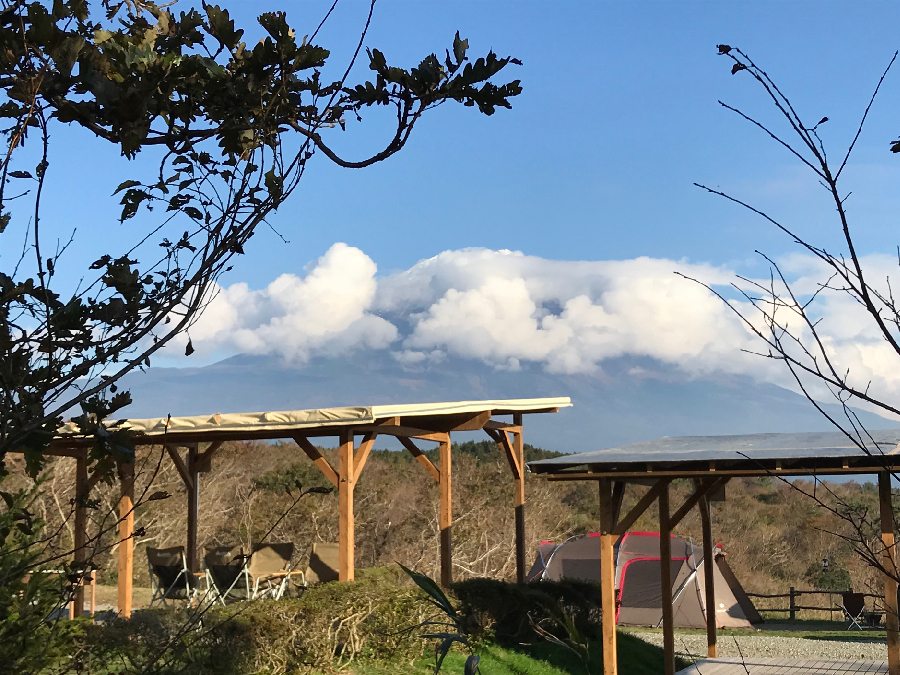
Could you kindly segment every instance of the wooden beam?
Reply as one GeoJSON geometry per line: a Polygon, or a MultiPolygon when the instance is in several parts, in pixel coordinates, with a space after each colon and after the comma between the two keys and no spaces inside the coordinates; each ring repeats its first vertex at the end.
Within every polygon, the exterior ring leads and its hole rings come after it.
{"type": "Polygon", "coordinates": [[[187,468],[190,478],[187,491],[187,541],[186,552],[187,564],[190,572],[195,573],[199,571],[198,538],[199,503],[199,473],[197,469],[198,451],[196,444],[188,449],[188,457],[187,468]]]}
{"type": "Polygon", "coordinates": [[[413,442],[411,439],[404,437],[399,437],[397,438],[412,455],[432,476],[436,482],[440,483],[440,472],[434,465],[413,442]]]}
{"type": "Polygon", "coordinates": [[[601,608],[601,632],[604,675],[617,675],[617,648],[614,545],[617,537],[612,532],[614,524],[612,497],[609,480],[601,480],[599,484],[599,498],[601,529],[600,554],[601,608]]]}
{"type": "MultiPolygon", "coordinates": [[[[361,425],[354,425],[353,430],[358,433],[375,432],[380,434],[404,437],[416,438],[438,442],[443,438],[444,432],[436,432],[412,427],[374,424],[365,424],[361,425]]],[[[333,431],[330,435],[334,435],[333,431]]]]}
{"type": "Polygon", "coordinates": [[[164,446],[170,456],[189,493],[193,487],[192,482],[192,477],[186,465],[178,451],[178,447],[173,445],[168,444],[164,446]]]}
{"type": "Polygon", "coordinates": [[[485,428],[484,430],[502,449],[507,459],[514,477],[517,481],[522,474],[522,469],[517,457],[517,454],[513,448],[506,430],[498,430],[485,428]]]}
{"type": "Polygon", "coordinates": [[[406,426],[424,430],[445,433],[456,431],[478,431],[491,419],[492,410],[483,411],[438,415],[403,416],[401,424],[406,426]]]}
{"type": "Polygon", "coordinates": [[[440,512],[439,516],[440,528],[441,585],[448,589],[452,581],[452,452],[449,433],[439,447],[440,456],[440,512]]]}
{"type": "Polygon", "coordinates": [[[199,454],[197,459],[198,471],[202,473],[208,473],[211,469],[211,461],[213,457],[223,445],[224,441],[215,441],[210,444],[203,452],[199,454]]]}
{"type": "Polygon", "coordinates": [[[484,424],[483,428],[493,430],[503,430],[511,432],[518,433],[522,431],[522,427],[521,423],[517,424],[510,424],[494,420],[490,420],[484,424]]]}
{"type": "Polygon", "coordinates": [[[134,463],[119,466],[120,491],[118,532],[119,538],[118,561],[118,615],[123,618],[130,618],[132,613],[133,562],[134,538],[134,463]]]}
{"type": "Polygon", "coordinates": [[[669,483],[669,479],[659,479],[647,492],[620,522],[616,523],[613,529],[613,534],[617,536],[621,536],[629,530],[637,520],[650,506],[667,487],[669,483]]]}
{"type": "Polygon", "coordinates": [[[364,467],[375,441],[377,435],[374,431],[364,435],[363,439],[353,461],[354,465],[354,481],[358,480],[360,474],[364,467]]]}
{"type": "MultiPolygon", "coordinates": [[[[88,496],[87,453],[82,451],[76,458],[75,493],[76,497],[74,507],[74,545],[73,566],[78,569],[79,574],[83,574],[87,559],[87,515],[85,500],[88,496]]],[[[70,614],[80,618],[84,612],[84,584],[79,582],[76,588],[70,614]]]]}
{"type": "Polygon", "coordinates": [[[881,531],[883,550],[885,622],[889,670],[890,675],[900,675],[900,616],[898,616],[898,567],[897,567],[891,485],[891,472],[883,471],[878,476],[881,531]]]}
{"type": "Polygon", "coordinates": [[[611,505],[611,519],[610,532],[614,529],[619,520],[624,494],[626,484],[622,481],[614,481],[612,486],[611,505]]]}
{"type": "Polygon", "coordinates": [[[355,574],[355,532],[353,499],[354,477],[354,442],[352,429],[343,429],[341,432],[339,450],[339,481],[338,485],[339,499],[339,581],[353,581],[355,574]]]}
{"type": "Polygon", "coordinates": [[[392,416],[394,417],[379,418],[375,420],[374,424],[377,426],[400,426],[401,422],[400,416],[392,416]]]}
{"type": "Polygon", "coordinates": [[[337,473],[328,461],[310,441],[304,436],[296,435],[293,439],[319,469],[324,476],[331,482],[333,486],[339,487],[339,478],[337,473]]]}
{"type": "Polygon", "coordinates": [[[692,508],[698,504],[702,498],[712,491],[716,490],[727,482],[729,478],[725,477],[717,480],[708,480],[695,483],[695,490],[685,501],[681,507],[670,517],[669,523],[671,528],[676,527],[692,508]]]}
{"type": "Polygon", "coordinates": [[[704,589],[707,631],[708,658],[717,658],[717,629],[714,572],[715,562],[713,550],[713,544],[709,503],[708,497],[704,494],[699,503],[703,541],[704,589]]]}
{"type": "Polygon", "coordinates": [[[674,623],[673,612],[673,594],[671,568],[671,528],[669,518],[669,496],[668,483],[666,483],[658,496],[659,514],[660,569],[661,575],[661,595],[663,634],[664,662],[664,675],[675,675],[674,623]]]}
{"type": "MultiPolygon", "coordinates": [[[[516,555],[517,583],[524,583],[527,571],[526,550],[525,505],[525,474],[522,468],[524,464],[524,450],[523,435],[521,431],[513,434],[512,452],[517,464],[520,468],[518,474],[514,475],[515,487],[514,497],[516,538],[516,555]]],[[[503,432],[503,436],[507,436],[507,432],[503,432]]]]}

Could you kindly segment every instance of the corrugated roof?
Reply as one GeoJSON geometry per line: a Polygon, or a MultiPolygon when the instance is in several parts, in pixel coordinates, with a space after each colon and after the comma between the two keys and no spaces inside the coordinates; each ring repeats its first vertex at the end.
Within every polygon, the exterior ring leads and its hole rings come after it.
{"type": "MultiPolygon", "coordinates": [[[[496,414],[506,414],[515,412],[532,413],[572,406],[570,397],[400,404],[246,413],[218,413],[207,415],[183,417],[161,417],[146,419],[129,419],[121,422],[119,426],[153,437],[177,432],[181,436],[213,432],[234,433],[273,432],[374,423],[378,419],[394,417],[416,417],[453,415],[490,411],[496,414]]],[[[70,423],[60,429],[59,436],[66,437],[77,433],[74,424],[70,423]]]]}
{"type": "Polygon", "coordinates": [[[651,465],[653,471],[695,467],[703,463],[716,462],[721,467],[737,467],[768,466],[774,461],[783,461],[793,468],[812,467],[824,460],[853,459],[856,464],[872,455],[879,457],[886,455],[900,463],[900,429],[872,431],[866,444],[869,455],[854,444],[841,432],[779,433],[740,435],[668,437],[612,448],[569,455],[529,463],[529,468],[536,473],[555,473],[580,467],[593,471],[633,473],[641,466],[651,465]]]}

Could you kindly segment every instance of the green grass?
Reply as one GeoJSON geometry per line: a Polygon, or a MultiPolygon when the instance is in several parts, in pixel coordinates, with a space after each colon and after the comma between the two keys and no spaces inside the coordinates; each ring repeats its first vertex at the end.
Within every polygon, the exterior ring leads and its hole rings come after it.
{"type": "MultiPolygon", "coordinates": [[[[588,675],[597,675],[603,671],[600,643],[592,643],[590,648],[591,658],[587,671],[581,659],[562,648],[546,643],[542,643],[519,650],[506,649],[495,645],[486,645],[477,652],[482,657],[479,665],[482,675],[588,675]]],[[[619,632],[618,647],[619,672],[635,675],[656,675],[663,672],[663,659],[662,650],[624,632],[619,632]]],[[[354,664],[350,670],[355,675],[393,675],[397,673],[407,673],[411,675],[425,675],[433,672],[434,657],[426,657],[412,664],[354,664]]],[[[444,661],[441,672],[446,675],[462,674],[466,656],[463,652],[451,652],[444,661]]],[[[677,666],[680,670],[690,664],[678,660],[677,666]]]]}

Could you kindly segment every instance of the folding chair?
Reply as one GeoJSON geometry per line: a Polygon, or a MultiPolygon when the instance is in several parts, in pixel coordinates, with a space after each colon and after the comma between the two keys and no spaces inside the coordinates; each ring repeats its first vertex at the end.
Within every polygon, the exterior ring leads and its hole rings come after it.
{"type": "Polygon", "coordinates": [[[246,568],[247,558],[240,546],[232,545],[219,545],[205,547],[204,564],[207,580],[207,585],[212,595],[211,601],[224,605],[231,601],[238,601],[251,599],[251,595],[244,572],[246,568]]]}
{"type": "Polygon", "coordinates": [[[314,543],[305,575],[305,582],[309,585],[339,580],[339,545],[335,543],[314,543]]]}
{"type": "Polygon", "coordinates": [[[247,586],[252,579],[252,598],[257,598],[264,594],[274,599],[280,599],[289,586],[292,575],[303,576],[303,572],[295,572],[290,568],[295,546],[291,541],[282,543],[254,544],[245,573],[248,579],[247,586]]]}
{"type": "Polygon", "coordinates": [[[840,594],[841,600],[840,608],[846,618],[850,623],[846,630],[858,629],[863,631],[863,627],[860,622],[864,621],[865,609],[865,594],[848,591],[840,594]]]}
{"type": "Polygon", "coordinates": [[[150,603],[151,607],[157,600],[167,607],[167,600],[184,600],[191,603],[197,596],[197,585],[195,577],[188,569],[184,547],[180,546],[164,549],[146,548],[151,584],[152,595],[150,603]]]}

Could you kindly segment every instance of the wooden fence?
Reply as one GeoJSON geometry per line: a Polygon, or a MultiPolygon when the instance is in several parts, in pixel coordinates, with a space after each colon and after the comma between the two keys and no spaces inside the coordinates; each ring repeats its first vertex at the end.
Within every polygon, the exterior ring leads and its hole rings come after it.
{"type": "MultiPolygon", "coordinates": [[[[789,620],[796,620],[797,611],[815,611],[830,612],[833,618],[835,611],[840,619],[840,601],[841,591],[797,590],[791,586],[788,593],[774,594],[746,593],[750,598],[769,599],[779,599],[784,598],[788,600],[788,607],[756,607],[761,612],[787,612],[789,620]],[[811,606],[798,604],[798,600],[804,595],[811,596],[811,595],[828,596],[829,606],[811,606]]],[[[864,593],[865,598],[882,598],[878,594],[864,593]]]]}

